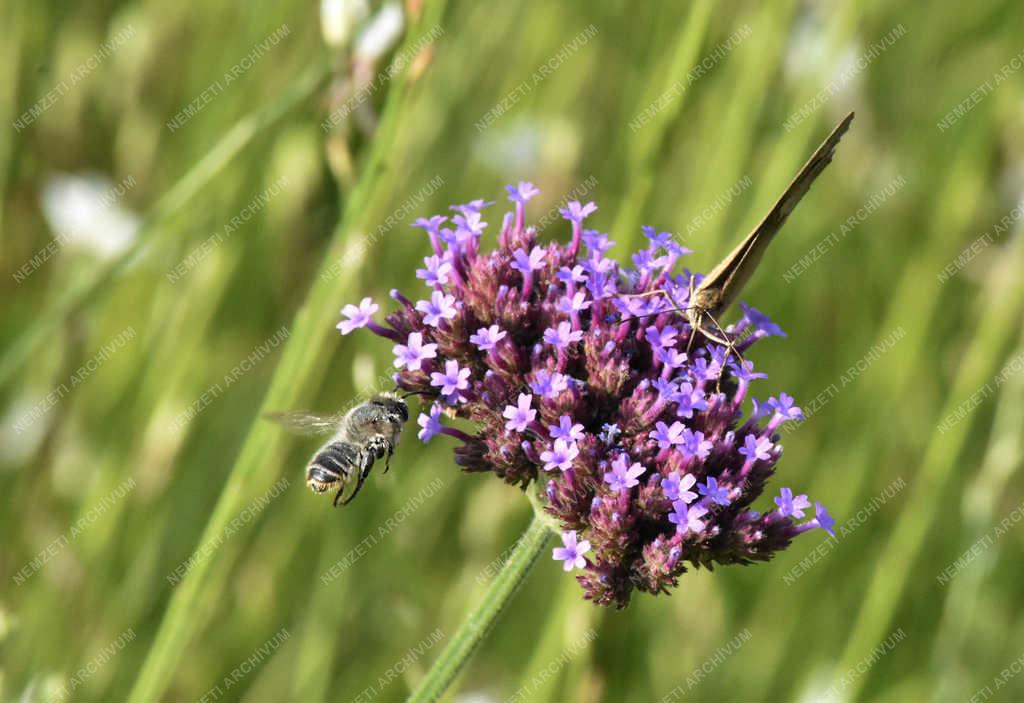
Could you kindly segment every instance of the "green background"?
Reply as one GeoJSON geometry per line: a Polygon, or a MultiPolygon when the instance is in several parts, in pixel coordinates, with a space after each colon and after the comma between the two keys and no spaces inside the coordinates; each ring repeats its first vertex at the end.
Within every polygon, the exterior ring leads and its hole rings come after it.
{"type": "MultiPolygon", "coordinates": [[[[414,271],[428,247],[411,220],[481,196],[492,200],[490,239],[505,208],[503,184],[530,179],[543,190],[527,210],[537,220],[583,182],[600,208],[587,224],[612,233],[620,259],[640,244],[640,223],[674,231],[695,251],[685,264],[707,271],[763,215],[811,150],[848,109],[858,114],[831,165],[770,249],[743,298],[772,316],[789,334],[756,345],[760,398],[786,390],[812,415],[785,439],[778,480],[825,503],[846,531],[834,542],[813,531],[768,564],[688,574],[670,597],[638,596],[624,612],[594,608],[546,552],[449,697],[465,701],[851,700],[911,701],[1024,699],[1021,552],[1024,542],[1021,438],[1024,421],[1021,248],[1018,223],[996,230],[1024,193],[1024,8],[1013,2],[657,3],[589,2],[472,3],[427,1],[408,41],[441,27],[427,54],[372,90],[355,118],[326,134],[320,122],[345,100],[348,53],[324,49],[317,3],[7,2],[0,11],[0,404],[0,700],[50,701],[77,676],[71,700],[206,700],[305,701],[401,700],[413,687],[489,582],[489,569],[530,520],[526,498],[488,475],[459,475],[446,437],[421,446],[410,423],[389,475],[374,474],[357,502],[338,511],[303,487],[303,466],[316,442],[290,438],[258,418],[262,408],[338,411],[390,373],[390,345],[367,332],[338,336],[338,308],[369,295],[386,307],[392,286],[421,297],[414,271]],[[145,218],[135,248],[115,259],[65,245],[20,281],[14,274],[57,236],[41,212],[42,186],[56,174],[94,171],[135,183],[117,203],[145,218]],[[284,24],[289,32],[178,129],[166,123],[284,24]],[[174,282],[166,274],[282,177],[288,185],[174,282]],[[132,35],[22,130],[14,122],[126,27],[132,35]],[[283,327],[289,336],[225,388],[225,376],[283,327]],[[70,379],[128,328],[134,337],[72,387],[70,379]],[[211,538],[215,546],[178,585],[167,577],[211,538]],[[64,383],[69,389],[22,433],[15,426],[64,383]],[[357,561],[335,578],[320,578],[362,543],[357,561]],[[824,251],[797,276],[784,276],[821,242],[824,251]],[[256,662],[228,689],[209,694],[246,661],[256,662]],[[895,180],[901,184],[883,203],[856,213],[895,180]],[[686,225],[710,207],[708,221],[689,232],[686,225]]],[[[554,219],[541,236],[566,238],[569,227],[554,219]]]]}

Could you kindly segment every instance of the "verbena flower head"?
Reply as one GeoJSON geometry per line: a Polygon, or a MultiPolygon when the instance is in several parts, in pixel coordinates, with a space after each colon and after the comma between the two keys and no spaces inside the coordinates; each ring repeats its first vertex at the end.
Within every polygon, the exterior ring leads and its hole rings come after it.
{"type": "Polygon", "coordinates": [[[525,224],[525,206],[539,191],[525,181],[506,189],[514,207],[497,229],[496,246],[485,248],[487,202],[479,200],[452,208],[456,215],[421,218],[414,224],[428,235],[430,251],[418,275],[428,287],[417,302],[393,290],[398,306],[381,325],[372,319],[377,307],[369,299],[344,309],[343,334],[362,326],[393,341],[398,387],[434,399],[417,420],[424,443],[441,434],[456,439],[455,459],[465,470],[490,473],[524,488],[537,481],[546,512],[560,524],[563,543],[552,555],[575,573],[586,597],[600,604],[627,605],[633,590],[664,594],[688,568],[766,561],[800,533],[819,527],[831,534],[834,521],[821,503],[814,503],[786,487],[760,512],[752,507],[765,489],[782,451],[776,429],[783,422],[803,419],[801,411],[787,394],[760,402],[751,397],[752,412],[743,412],[752,382],[765,377],[747,358],[754,342],[783,332],[761,312],[744,304],[742,319],[722,332],[734,339],[735,353],[692,330],[683,313],[692,274],[673,275],[671,271],[688,250],[678,245],[670,233],[644,228],[646,245],[626,266],[606,255],[614,242],[583,224],[598,208],[592,203],[569,202],[560,210],[571,233],[569,243],[539,242],[535,230],[525,224]],[[444,424],[445,415],[474,423],[476,435],[444,424]]]}

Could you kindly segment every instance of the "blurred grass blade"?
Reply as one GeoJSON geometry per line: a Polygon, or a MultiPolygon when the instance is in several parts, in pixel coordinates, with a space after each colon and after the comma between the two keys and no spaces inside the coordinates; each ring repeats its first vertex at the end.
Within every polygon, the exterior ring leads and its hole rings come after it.
{"type": "Polygon", "coordinates": [[[95,275],[68,288],[49,309],[37,315],[33,324],[18,337],[0,360],[0,385],[5,385],[22,367],[42,344],[70,317],[86,307],[115,279],[146,253],[158,230],[170,217],[176,214],[217,175],[262,131],[276,122],[292,108],[313,93],[327,75],[327,62],[319,61],[310,67],[276,100],[240,119],[171,189],[158,199],[147,215],[133,244],[122,253],[99,266],[95,275]]]}
{"type": "MultiPolygon", "coordinates": [[[[661,153],[665,138],[686,101],[689,91],[685,89],[680,96],[655,115],[648,125],[637,130],[630,146],[628,190],[621,202],[612,231],[616,233],[624,245],[629,246],[639,227],[640,214],[647,202],[656,175],[657,157],[661,153]]],[[[692,5],[675,43],[676,49],[665,70],[651,70],[649,89],[643,96],[643,105],[649,105],[687,79],[706,37],[711,15],[712,3],[708,0],[698,0],[692,5]]]]}
{"type": "MultiPolygon", "coordinates": [[[[1024,460],[1024,376],[1016,374],[1008,378],[996,407],[991,436],[978,473],[964,491],[963,508],[965,528],[957,553],[962,553],[988,536],[997,520],[997,510],[1012,490],[1011,480],[1019,471],[1024,460]]],[[[949,584],[949,594],[936,636],[932,666],[936,701],[967,696],[969,692],[961,690],[972,682],[963,680],[964,669],[960,664],[969,654],[968,634],[977,624],[978,612],[983,609],[983,588],[1004,551],[998,541],[977,557],[977,562],[949,584]]],[[[1024,358],[1024,336],[1023,334],[1010,358],[1024,358]]]]}
{"type": "MultiPolygon", "coordinates": [[[[880,556],[837,671],[851,671],[865,655],[883,639],[913,571],[911,567],[920,550],[929,527],[939,516],[929,507],[936,505],[950,480],[956,478],[954,471],[969,435],[972,423],[966,419],[955,423],[945,432],[934,432],[922,459],[919,472],[915,477],[913,493],[909,496],[892,533],[880,556]]],[[[950,416],[964,400],[991,381],[1004,360],[1003,356],[1011,337],[1018,331],[1024,302],[1024,278],[1018,274],[1024,266],[1024,240],[1018,235],[1009,246],[1004,265],[990,280],[989,289],[981,298],[984,302],[982,315],[945,405],[938,416],[940,420],[950,416]]],[[[854,700],[868,677],[859,677],[850,683],[849,699],[854,700]]]]}
{"type": "MultiPolygon", "coordinates": [[[[263,412],[293,406],[304,390],[321,376],[331,351],[329,339],[335,335],[334,324],[339,303],[355,291],[366,255],[366,248],[361,241],[347,242],[349,232],[357,231],[375,194],[388,192],[387,183],[380,175],[395,172],[390,163],[396,156],[393,151],[407,88],[407,71],[393,78],[380,124],[361,174],[332,238],[332,243],[322,262],[322,275],[315,276],[313,285],[293,324],[260,412],[256,416],[198,544],[205,544],[223,533],[224,528],[245,504],[272,484],[286,447],[286,440],[277,428],[259,419],[263,412]],[[333,275],[331,268],[342,261],[342,270],[333,275]]],[[[196,630],[196,611],[199,603],[215,601],[218,586],[209,577],[211,558],[197,562],[174,593],[129,699],[132,703],[146,703],[161,699],[188,643],[196,630]]],[[[444,2],[439,0],[429,4],[421,26],[433,27],[443,14],[444,2]]],[[[239,546],[228,542],[218,548],[219,569],[232,561],[239,546]]],[[[419,36],[410,31],[405,45],[410,47],[419,36]]]]}

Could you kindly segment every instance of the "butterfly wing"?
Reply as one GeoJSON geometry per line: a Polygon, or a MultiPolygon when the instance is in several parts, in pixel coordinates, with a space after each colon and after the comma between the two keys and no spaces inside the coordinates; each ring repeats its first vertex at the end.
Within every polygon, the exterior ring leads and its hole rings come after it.
{"type": "Polygon", "coordinates": [[[736,298],[758,264],[767,246],[817,178],[833,158],[837,145],[850,126],[854,116],[852,111],[841,121],[807,161],[786,190],[765,217],[733,251],[703,279],[695,292],[693,304],[714,314],[724,311],[736,298]]]}

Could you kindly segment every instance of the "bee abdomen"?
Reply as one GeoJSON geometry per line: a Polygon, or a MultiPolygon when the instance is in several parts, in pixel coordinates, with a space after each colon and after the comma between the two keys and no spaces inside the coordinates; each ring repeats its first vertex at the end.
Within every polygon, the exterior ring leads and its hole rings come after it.
{"type": "Polygon", "coordinates": [[[307,483],[314,492],[323,493],[348,477],[351,468],[356,466],[358,461],[358,450],[351,444],[340,441],[336,441],[323,446],[312,459],[307,469],[307,483]]]}

